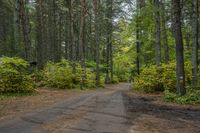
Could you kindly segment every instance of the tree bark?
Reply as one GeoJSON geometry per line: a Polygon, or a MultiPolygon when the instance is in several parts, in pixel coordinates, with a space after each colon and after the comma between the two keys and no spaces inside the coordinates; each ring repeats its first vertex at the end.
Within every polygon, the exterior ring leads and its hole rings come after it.
{"type": "Polygon", "coordinates": [[[18,50],[20,39],[19,35],[20,36],[19,26],[20,28],[19,23],[18,7],[19,9],[18,5],[17,0],[15,0],[14,4],[13,15],[13,22],[14,36],[14,41],[15,45],[14,43],[14,49],[15,53],[13,54],[17,54],[18,52],[18,50]]]}
{"type": "Polygon", "coordinates": [[[107,16],[106,14],[107,18],[106,17],[107,21],[107,27],[106,44],[107,44],[106,47],[106,62],[107,66],[106,73],[106,83],[108,84],[112,82],[113,80],[113,66],[112,51],[112,12],[113,4],[113,0],[108,0],[106,1],[107,7],[107,16]]]}
{"type": "Polygon", "coordinates": [[[99,4],[99,0],[94,0],[94,1],[93,5],[94,3],[94,7],[95,21],[94,19],[95,23],[95,39],[96,53],[95,51],[96,55],[96,86],[99,86],[100,84],[100,73],[99,68],[100,60],[99,56],[100,58],[99,47],[99,33],[98,18],[99,20],[98,12],[99,4]]]}
{"type": "Polygon", "coordinates": [[[65,59],[70,59],[69,52],[70,54],[70,49],[69,51],[70,45],[69,47],[70,43],[70,33],[71,29],[70,20],[71,19],[70,16],[70,0],[65,0],[65,2],[67,9],[66,13],[65,28],[65,59]]]}
{"type": "Polygon", "coordinates": [[[174,15],[173,19],[174,29],[174,33],[176,45],[176,73],[177,83],[176,87],[177,89],[177,93],[181,95],[181,96],[185,95],[186,91],[185,86],[185,79],[184,62],[183,45],[182,31],[181,28],[181,4],[180,0],[174,0],[172,1],[173,11],[173,15],[174,15]]]}
{"type": "Polygon", "coordinates": [[[21,24],[22,31],[23,35],[24,45],[24,57],[27,61],[31,61],[31,43],[30,28],[29,17],[28,12],[26,8],[28,2],[27,0],[23,1],[25,0],[18,0],[19,10],[19,16],[21,24]]]}
{"type": "Polygon", "coordinates": [[[57,7],[58,9],[57,5],[57,1],[55,0],[53,0],[52,6],[53,10],[52,14],[53,16],[53,24],[51,28],[53,29],[53,39],[52,37],[53,42],[51,51],[52,53],[50,54],[53,54],[53,61],[55,62],[59,62],[61,59],[60,53],[61,51],[60,52],[59,48],[61,44],[59,42],[59,30],[58,32],[59,26],[59,22],[58,24],[59,20],[59,17],[57,7]]]}
{"type": "Polygon", "coordinates": [[[71,6],[70,10],[71,24],[71,54],[72,62],[72,66],[73,80],[74,80],[76,72],[76,45],[75,40],[74,25],[74,14],[73,9],[75,0],[71,0],[71,1],[70,5],[71,4],[70,8],[71,6]]]}
{"type": "Polygon", "coordinates": [[[82,72],[83,72],[81,76],[81,89],[83,89],[83,87],[84,81],[86,77],[85,58],[84,47],[85,49],[84,45],[85,47],[84,42],[84,29],[85,25],[86,9],[86,0],[80,0],[81,4],[81,14],[80,18],[81,17],[80,21],[80,25],[79,38],[79,53],[80,63],[82,68],[82,72]]]}
{"type": "Polygon", "coordinates": [[[44,25],[43,20],[43,2],[42,0],[38,0],[36,1],[37,21],[37,26],[36,30],[37,36],[37,43],[36,47],[37,53],[37,61],[38,67],[39,69],[43,68],[44,64],[45,64],[44,60],[44,56],[43,56],[45,52],[44,49],[45,49],[44,45],[43,34],[44,33],[43,26],[44,25]]]}
{"type": "Polygon", "coordinates": [[[163,34],[164,48],[165,60],[165,64],[168,64],[169,60],[169,52],[168,41],[168,37],[166,27],[166,20],[165,7],[165,3],[164,5],[165,1],[163,0],[161,0],[162,14],[162,28],[163,34]]]}
{"type": "Polygon", "coordinates": [[[198,14],[199,16],[198,11],[198,0],[193,0],[193,8],[192,23],[192,72],[193,82],[193,86],[197,86],[198,84],[198,14]]]}
{"type": "Polygon", "coordinates": [[[155,11],[156,9],[155,14],[155,19],[156,23],[155,21],[156,31],[156,50],[155,48],[156,56],[156,64],[159,65],[161,64],[161,34],[160,30],[161,32],[160,27],[160,4],[159,0],[154,0],[155,8],[156,8],[155,11]]]}
{"type": "Polygon", "coordinates": [[[139,76],[140,73],[140,62],[139,58],[140,50],[140,35],[139,22],[139,18],[140,4],[139,0],[137,0],[137,4],[136,2],[137,6],[137,13],[136,28],[136,71],[139,76]]]}

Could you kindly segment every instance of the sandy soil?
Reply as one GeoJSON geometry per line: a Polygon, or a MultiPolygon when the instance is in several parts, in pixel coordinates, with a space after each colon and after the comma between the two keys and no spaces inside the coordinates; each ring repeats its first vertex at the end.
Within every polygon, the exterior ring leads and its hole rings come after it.
{"type": "Polygon", "coordinates": [[[38,109],[43,108],[50,106],[51,106],[56,103],[71,97],[77,96],[88,92],[84,91],[74,90],[67,90],[69,91],[63,90],[57,90],[41,89],[37,89],[35,94],[31,96],[12,97],[1,100],[0,101],[0,120],[11,119],[19,116],[26,113],[31,112],[38,109]]]}

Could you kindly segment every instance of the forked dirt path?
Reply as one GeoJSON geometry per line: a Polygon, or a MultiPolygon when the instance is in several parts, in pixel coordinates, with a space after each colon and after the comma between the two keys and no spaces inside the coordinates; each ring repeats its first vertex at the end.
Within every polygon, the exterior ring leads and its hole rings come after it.
{"type": "Polygon", "coordinates": [[[124,83],[116,85],[110,85],[105,88],[105,90],[95,91],[90,91],[86,93],[79,94],[65,100],[55,102],[55,103],[50,106],[46,107],[41,107],[38,109],[20,116],[16,116],[15,118],[7,120],[0,120],[0,133],[180,133],[200,133],[200,107],[196,106],[183,106],[165,103],[161,101],[159,96],[147,96],[135,93],[129,91],[130,89],[130,84],[124,83]]]}

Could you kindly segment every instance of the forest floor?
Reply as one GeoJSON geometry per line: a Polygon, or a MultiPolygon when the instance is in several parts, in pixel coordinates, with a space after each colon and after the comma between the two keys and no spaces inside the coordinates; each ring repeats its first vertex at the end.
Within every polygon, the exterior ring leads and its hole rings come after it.
{"type": "Polygon", "coordinates": [[[3,133],[73,133],[179,133],[177,132],[186,133],[200,133],[200,105],[179,105],[171,103],[167,103],[162,100],[162,95],[160,94],[148,95],[130,91],[130,84],[126,83],[121,83],[117,85],[107,85],[105,89],[89,91],[58,91],[39,89],[37,95],[33,96],[29,96],[10,99],[5,99],[0,101],[0,132],[3,133]]]}

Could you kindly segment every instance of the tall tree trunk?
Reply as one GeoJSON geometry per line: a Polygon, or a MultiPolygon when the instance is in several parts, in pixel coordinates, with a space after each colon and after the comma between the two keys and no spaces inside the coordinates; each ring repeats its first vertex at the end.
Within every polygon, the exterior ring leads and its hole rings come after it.
{"type": "Polygon", "coordinates": [[[63,22],[64,18],[63,20],[63,15],[61,11],[57,11],[59,12],[58,19],[58,24],[57,22],[58,26],[58,38],[57,49],[58,53],[57,51],[56,57],[58,61],[61,61],[62,55],[62,48],[63,34],[63,22]]]}
{"type": "Polygon", "coordinates": [[[19,29],[20,26],[19,25],[18,8],[19,8],[18,5],[17,0],[15,0],[14,4],[13,15],[13,22],[14,36],[14,47],[15,45],[14,50],[16,55],[18,53],[18,49],[20,40],[19,35],[20,34],[19,29]]]}
{"type": "Polygon", "coordinates": [[[136,2],[137,6],[137,13],[136,28],[136,71],[139,76],[140,72],[140,62],[139,58],[140,50],[140,37],[139,32],[140,34],[139,23],[139,18],[140,4],[139,0],[137,0],[137,4],[136,2]]]}
{"type": "Polygon", "coordinates": [[[47,62],[49,58],[49,50],[48,45],[49,47],[48,36],[49,36],[48,31],[48,17],[44,17],[48,15],[47,4],[47,0],[43,0],[43,9],[42,7],[43,16],[42,20],[43,26],[43,36],[44,50],[45,54],[43,55],[44,63],[48,63],[47,62]]]}
{"type": "Polygon", "coordinates": [[[69,60],[72,61],[73,59],[73,52],[72,54],[73,50],[73,47],[74,43],[73,45],[74,41],[74,31],[72,18],[73,12],[72,7],[73,9],[72,5],[72,2],[74,1],[70,0],[69,1],[67,0],[69,3],[68,2],[69,7],[68,5],[69,17],[69,54],[68,52],[69,60]]]}
{"type": "Polygon", "coordinates": [[[136,3],[137,10],[136,13],[137,20],[136,21],[136,71],[139,76],[140,72],[140,48],[141,42],[140,35],[141,31],[139,30],[141,30],[140,25],[140,12],[141,8],[145,6],[145,0],[137,0],[136,3]]]}
{"type": "Polygon", "coordinates": [[[165,1],[163,0],[161,0],[162,14],[162,28],[163,34],[164,48],[165,62],[167,65],[169,61],[169,54],[168,39],[166,27],[166,21],[165,6],[165,1]]]}
{"type": "Polygon", "coordinates": [[[44,49],[45,49],[43,37],[44,30],[43,29],[43,24],[44,26],[43,19],[43,2],[42,0],[38,0],[36,1],[37,21],[37,26],[36,30],[37,36],[37,44],[36,48],[37,52],[37,61],[38,67],[39,69],[43,68],[44,64],[45,64],[44,60],[44,56],[43,56],[45,52],[44,49]]]}
{"type": "Polygon", "coordinates": [[[182,31],[181,28],[181,4],[180,0],[173,0],[172,3],[173,8],[174,12],[173,11],[174,18],[173,16],[174,29],[174,33],[176,45],[176,73],[177,83],[176,87],[177,89],[177,93],[181,95],[181,96],[185,94],[186,93],[185,84],[185,79],[184,62],[183,45],[182,31]]]}
{"type": "Polygon", "coordinates": [[[105,80],[107,84],[112,82],[113,78],[113,65],[112,61],[113,63],[112,54],[112,12],[113,4],[113,0],[108,0],[106,1],[107,7],[107,13],[106,18],[107,16],[106,20],[107,18],[107,27],[106,31],[107,29],[106,42],[106,62],[107,66],[106,73],[106,80],[105,80]]]}
{"type": "Polygon", "coordinates": [[[193,9],[192,24],[192,68],[193,84],[195,86],[197,86],[198,82],[198,14],[199,16],[198,11],[198,0],[193,0],[193,9]]]}
{"type": "Polygon", "coordinates": [[[95,23],[95,39],[96,53],[95,51],[96,55],[96,86],[99,86],[100,84],[100,75],[99,66],[100,60],[99,45],[99,28],[98,24],[99,14],[98,16],[99,12],[98,14],[99,9],[98,11],[99,6],[99,2],[101,1],[97,0],[94,0],[94,7],[95,21],[94,19],[95,23]]]}
{"type": "Polygon", "coordinates": [[[53,14],[52,11],[52,1],[46,0],[47,7],[46,8],[46,12],[48,16],[47,21],[47,26],[46,31],[47,29],[46,33],[47,31],[47,40],[46,42],[48,43],[47,48],[47,56],[49,61],[53,61],[52,49],[53,43],[52,39],[53,37],[53,29],[51,28],[53,24],[52,20],[53,21],[52,17],[53,19],[52,14],[53,14]]]}
{"type": "Polygon", "coordinates": [[[53,24],[51,28],[53,29],[53,36],[52,40],[53,38],[53,43],[51,52],[53,52],[50,54],[53,54],[53,61],[55,62],[59,62],[61,59],[60,53],[61,51],[60,52],[59,48],[61,44],[59,42],[59,33],[58,28],[59,30],[59,23],[58,25],[59,19],[59,17],[57,7],[58,9],[57,4],[57,0],[53,0],[52,6],[53,10],[53,24]]]}
{"type": "Polygon", "coordinates": [[[84,81],[86,77],[85,59],[84,46],[85,46],[84,41],[84,29],[85,25],[86,9],[86,0],[80,0],[81,4],[81,14],[80,18],[81,17],[80,21],[80,25],[79,38],[79,55],[81,66],[83,70],[82,72],[83,72],[81,76],[81,90],[83,87],[84,81]]]}
{"type": "Polygon", "coordinates": [[[71,23],[70,21],[71,25],[71,54],[72,66],[73,80],[75,80],[76,68],[76,45],[75,40],[74,25],[75,21],[74,18],[75,20],[73,8],[74,6],[75,0],[71,0],[70,11],[71,23]]]}
{"type": "Polygon", "coordinates": [[[155,14],[155,18],[156,24],[155,22],[156,28],[156,50],[155,48],[156,56],[156,64],[159,65],[160,65],[161,61],[161,39],[160,24],[160,4],[159,0],[154,0],[155,8],[156,8],[155,11],[156,9],[155,14]]]}
{"type": "Polygon", "coordinates": [[[18,0],[19,10],[19,16],[21,24],[22,31],[23,35],[24,45],[24,58],[29,61],[31,60],[31,41],[30,30],[29,15],[26,7],[28,2],[27,0],[23,1],[25,0],[18,0]]]}
{"type": "Polygon", "coordinates": [[[71,31],[70,27],[71,29],[70,20],[70,0],[65,0],[65,3],[68,10],[66,12],[65,29],[65,59],[69,59],[69,53],[70,49],[69,51],[70,39],[70,29],[71,31]]]}
{"type": "Polygon", "coordinates": [[[54,21],[54,11],[53,13],[54,8],[53,3],[55,1],[51,0],[51,1],[48,0],[47,3],[48,9],[47,7],[48,19],[48,25],[47,29],[48,33],[48,58],[50,61],[54,61],[54,53],[53,53],[55,48],[54,47],[54,38],[55,40],[54,32],[55,28],[54,21]]]}

